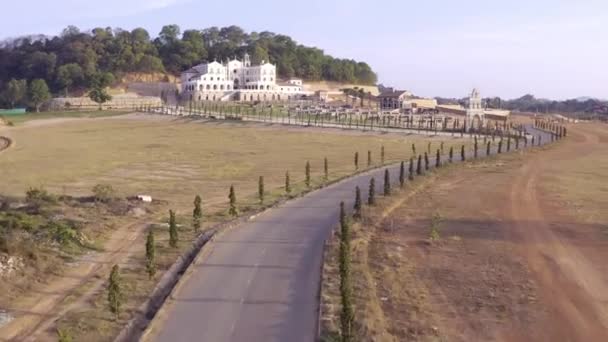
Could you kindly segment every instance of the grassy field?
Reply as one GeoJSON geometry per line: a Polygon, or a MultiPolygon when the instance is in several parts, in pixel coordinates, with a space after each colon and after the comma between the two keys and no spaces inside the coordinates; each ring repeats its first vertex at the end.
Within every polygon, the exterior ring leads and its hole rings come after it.
{"type": "MultiPolygon", "coordinates": [[[[283,130],[261,126],[254,128],[243,124],[233,123],[198,124],[184,121],[144,120],[120,118],[92,121],[74,121],[43,127],[17,127],[6,134],[14,139],[15,146],[0,158],[0,172],[3,178],[0,193],[11,195],[21,195],[31,186],[42,186],[57,194],[88,195],[93,186],[99,183],[109,183],[122,195],[149,194],[156,198],[167,200],[178,208],[189,207],[195,194],[200,193],[206,206],[218,205],[215,209],[223,207],[231,183],[235,185],[238,197],[242,199],[256,194],[258,176],[265,176],[266,189],[271,191],[284,185],[284,173],[289,170],[294,187],[303,182],[305,161],[310,161],[313,180],[319,182],[323,172],[323,158],[328,157],[330,178],[343,176],[354,171],[353,156],[358,150],[360,167],[365,168],[367,161],[367,150],[371,151],[374,166],[380,161],[380,149],[383,144],[386,152],[385,163],[411,157],[411,143],[416,143],[419,151],[425,149],[427,138],[418,136],[372,135],[361,135],[337,131],[332,134],[298,128],[283,130]]],[[[451,144],[458,145],[458,141],[446,136],[446,150],[451,144]]],[[[432,150],[439,147],[439,139],[432,140],[432,150]]]]}
{"type": "Polygon", "coordinates": [[[126,111],[100,111],[78,112],[44,112],[36,113],[32,112],[21,115],[11,115],[3,116],[4,119],[7,120],[15,125],[19,125],[33,120],[47,119],[62,118],[83,118],[106,117],[112,116],[123,115],[127,113],[126,111]]]}

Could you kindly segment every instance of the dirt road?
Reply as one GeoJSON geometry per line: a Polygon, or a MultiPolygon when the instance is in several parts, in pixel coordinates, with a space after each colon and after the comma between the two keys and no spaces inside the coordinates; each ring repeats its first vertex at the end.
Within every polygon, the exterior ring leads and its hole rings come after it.
{"type": "MultiPolygon", "coordinates": [[[[521,252],[535,275],[541,289],[541,295],[549,308],[548,319],[551,323],[543,333],[548,340],[577,341],[602,341],[608,338],[608,280],[602,266],[592,262],[587,256],[596,253],[608,254],[607,249],[585,248],[570,237],[578,231],[576,221],[571,218],[566,208],[556,208],[550,197],[539,185],[539,180],[547,175],[548,170],[556,160],[583,158],[607,147],[605,143],[600,145],[600,137],[586,126],[574,130],[571,139],[535,158],[531,158],[516,172],[510,191],[510,211],[513,224],[511,233],[517,236],[521,252]],[[556,229],[556,223],[565,221],[569,223],[561,229],[556,229]]],[[[584,239],[593,239],[588,234],[584,239]]]]}

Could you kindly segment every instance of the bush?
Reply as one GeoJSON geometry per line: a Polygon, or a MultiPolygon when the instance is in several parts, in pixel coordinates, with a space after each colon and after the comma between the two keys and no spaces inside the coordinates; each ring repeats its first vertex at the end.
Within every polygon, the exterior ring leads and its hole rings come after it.
{"type": "Polygon", "coordinates": [[[92,191],[94,195],[95,200],[99,202],[108,202],[112,200],[115,196],[115,192],[111,185],[107,184],[98,184],[93,187],[92,191]]]}
{"type": "Polygon", "coordinates": [[[54,204],[58,201],[55,196],[49,193],[43,188],[39,187],[40,188],[30,188],[26,193],[26,203],[36,208],[39,208],[47,204],[54,204]]]}

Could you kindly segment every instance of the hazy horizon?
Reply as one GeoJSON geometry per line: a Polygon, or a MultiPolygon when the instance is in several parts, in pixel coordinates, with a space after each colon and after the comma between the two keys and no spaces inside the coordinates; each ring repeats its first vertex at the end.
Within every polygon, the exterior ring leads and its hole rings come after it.
{"type": "Polygon", "coordinates": [[[230,7],[217,2],[199,3],[192,0],[106,0],[106,6],[90,9],[85,1],[55,0],[52,4],[29,0],[4,4],[5,13],[28,13],[28,21],[19,15],[8,15],[0,24],[0,39],[36,34],[57,35],[68,25],[74,25],[85,31],[96,27],[145,28],[155,37],[163,25],[176,24],[183,29],[201,29],[213,26],[237,25],[248,31],[269,31],[288,35],[301,44],[317,47],[336,57],[366,61],[378,74],[378,83],[409,90],[420,96],[464,97],[475,86],[484,97],[497,96],[509,99],[532,93],[535,97],[561,100],[585,96],[607,99],[608,68],[604,66],[608,58],[608,46],[600,44],[608,33],[608,3],[592,0],[578,2],[538,0],[533,3],[516,0],[498,5],[479,0],[455,2],[447,1],[377,1],[372,4],[359,0],[340,0],[329,2],[313,0],[300,7],[276,0],[261,0],[253,4],[242,0],[235,0],[230,7]],[[63,15],[48,15],[61,10],[63,15]]]}

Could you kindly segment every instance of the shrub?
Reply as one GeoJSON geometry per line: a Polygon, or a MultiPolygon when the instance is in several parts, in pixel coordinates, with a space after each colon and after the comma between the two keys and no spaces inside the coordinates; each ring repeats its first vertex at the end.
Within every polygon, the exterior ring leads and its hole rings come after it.
{"type": "Polygon", "coordinates": [[[196,195],[194,200],[193,219],[193,227],[195,231],[199,230],[201,226],[202,216],[202,210],[201,206],[202,202],[200,195],[196,195]]]}
{"type": "Polygon", "coordinates": [[[236,206],[237,201],[235,192],[234,187],[235,186],[231,185],[229,193],[229,215],[233,216],[234,217],[238,216],[238,210],[236,206]]]}
{"type": "Polygon", "coordinates": [[[430,240],[432,241],[436,241],[440,239],[440,226],[442,219],[439,213],[435,213],[432,218],[431,220],[430,233],[430,240]]]}
{"type": "Polygon", "coordinates": [[[373,206],[371,205],[375,205],[375,179],[372,177],[370,180],[369,184],[368,199],[368,205],[373,206]]]}
{"type": "Polygon", "coordinates": [[[94,186],[92,190],[95,200],[99,202],[108,202],[114,198],[115,196],[115,192],[111,185],[107,184],[98,184],[94,186]]]}

